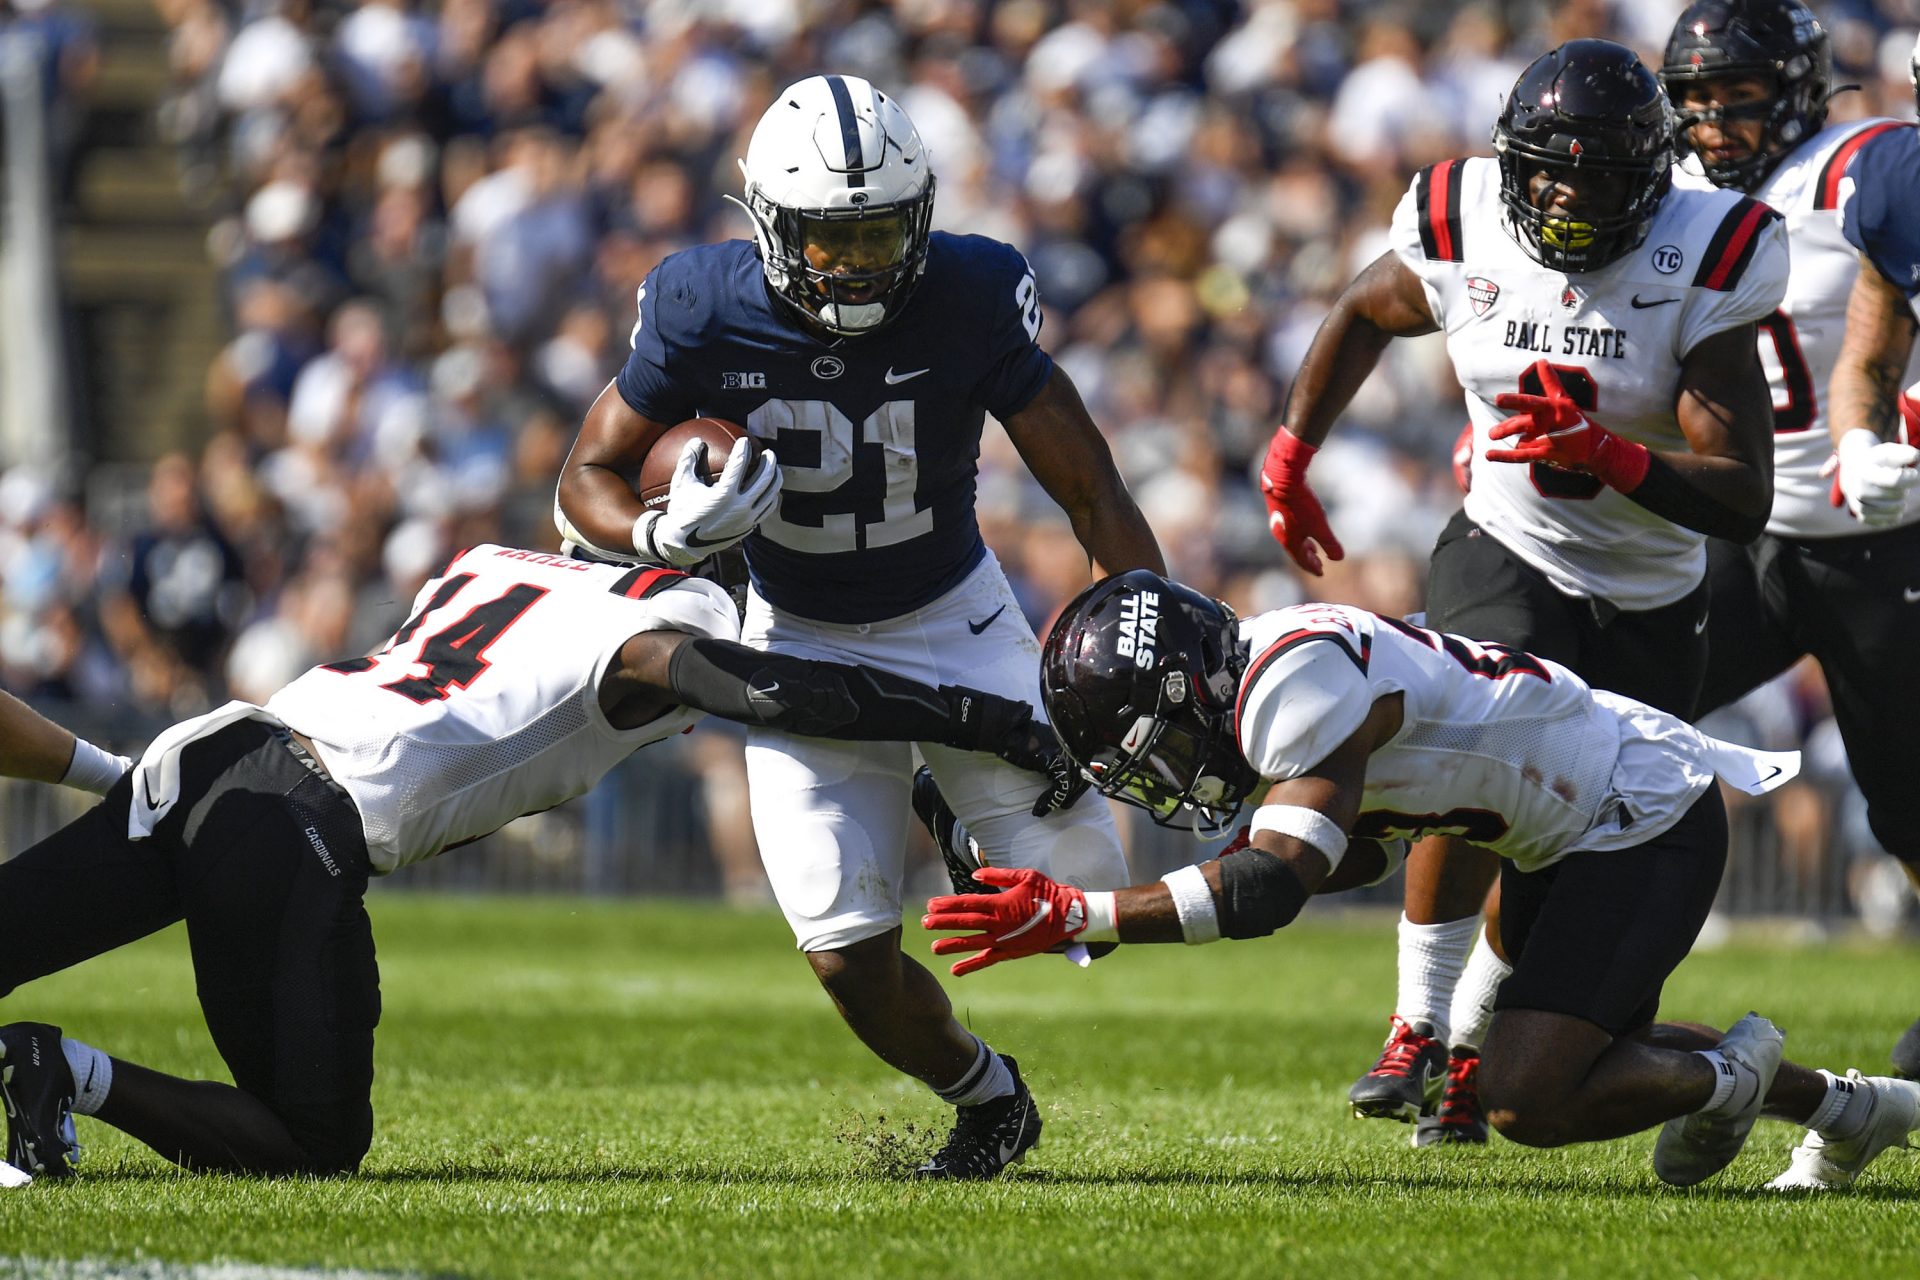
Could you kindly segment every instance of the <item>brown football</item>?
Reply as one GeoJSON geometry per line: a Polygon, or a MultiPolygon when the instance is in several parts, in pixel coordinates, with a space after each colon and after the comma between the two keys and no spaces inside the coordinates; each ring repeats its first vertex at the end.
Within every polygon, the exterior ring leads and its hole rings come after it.
{"type": "MultiPolygon", "coordinates": [[[[671,427],[654,441],[640,466],[637,493],[645,507],[663,507],[667,501],[681,451],[691,439],[706,440],[708,448],[704,465],[698,470],[701,477],[710,482],[721,472],[735,441],[748,434],[741,426],[720,419],[701,416],[671,427]]],[[[756,457],[762,448],[756,440],[750,450],[756,457]]]]}

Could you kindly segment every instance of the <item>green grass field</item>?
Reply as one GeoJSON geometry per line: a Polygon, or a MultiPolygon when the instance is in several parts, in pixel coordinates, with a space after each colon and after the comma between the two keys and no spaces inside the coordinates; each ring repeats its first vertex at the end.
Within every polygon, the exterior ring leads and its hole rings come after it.
{"type": "MultiPolygon", "coordinates": [[[[965,1021],[1021,1059],[1047,1119],[1044,1142],[1014,1174],[989,1186],[917,1186],[900,1172],[941,1137],[950,1114],[869,1057],[839,1025],[775,916],[684,904],[452,899],[385,894],[374,898],[387,1008],[378,1044],[377,1137],[360,1178],[288,1183],[183,1176],[129,1140],[83,1118],[84,1177],[0,1194],[0,1256],[0,1274],[107,1275],[123,1260],[146,1259],[141,1275],[215,1274],[156,1264],[204,1261],[461,1276],[869,1276],[1392,1275],[1586,1276],[1909,1277],[1920,1274],[1920,1156],[1889,1152],[1851,1194],[1797,1201],[1762,1192],[1796,1135],[1764,1124],[1734,1168],[1700,1190],[1673,1192],[1650,1172],[1651,1137],[1542,1154],[1496,1140],[1484,1151],[1413,1152],[1403,1126],[1347,1119],[1343,1091],[1375,1052],[1391,994],[1392,930],[1385,917],[1314,919],[1264,943],[1131,950],[1084,972],[1046,958],[950,983],[965,1021]]],[[[1915,1013],[1920,949],[1846,944],[1800,949],[1741,943],[1692,958],[1668,987],[1668,1013],[1720,1023],[1758,1006],[1789,1030],[1789,1053],[1815,1064],[1883,1071],[1885,1049],[1915,1013]]],[[[6,1016],[55,1020],[83,1038],[166,1071],[224,1077],[197,1014],[182,936],[175,932],[15,993],[6,1016]]]]}

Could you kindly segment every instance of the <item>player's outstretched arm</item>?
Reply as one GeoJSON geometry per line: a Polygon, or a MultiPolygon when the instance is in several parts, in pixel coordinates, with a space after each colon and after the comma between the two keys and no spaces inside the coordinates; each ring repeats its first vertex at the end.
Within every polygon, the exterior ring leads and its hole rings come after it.
{"type": "Polygon", "coordinates": [[[43,716],[10,694],[0,691],[0,775],[37,781],[60,783],[103,795],[132,765],[132,761],[102,750],[43,716]]]}
{"type": "Polygon", "coordinates": [[[1164,575],[1166,564],[1152,532],[1118,472],[1109,449],[1067,373],[1056,365],[1044,386],[1031,402],[1003,422],[1009,436],[1033,475],[1069,516],[1076,535],[1101,574],[1115,574],[1142,567],[1164,575]]]}
{"type": "Polygon", "coordinates": [[[1035,720],[1029,704],[961,686],[933,687],[875,668],[768,653],[725,640],[698,638],[680,631],[650,631],[630,637],[601,686],[601,700],[615,726],[642,724],[671,706],[684,706],[729,720],[811,736],[849,740],[929,742],[996,755],[1019,767],[1048,776],[1058,788],[1071,780],[1071,768],[1049,726],[1035,720]]]}
{"type": "Polygon", "coordinates": [[[1008,959],[1041,953],[1063,942],[1189,943],[1266,936],[1292,921],[1310,895],[1377,879],[1384,870],[1382,846],[1371,840],[1349,842],[1347,834],[1358,815],[1368,755],[1400,727],[1397,701],[1383,698],[1360,728],[1309,773],[1273,785],[1252,823],[1251,845],[1174,872],[1159,882],[1095,894],[1058,883],[1032,869],[980,868],[974,877],[1001,890],[994,893],[932,897],[921,924],[930,931],[971,930],[967,936],[941,938],[932,945],[935,954],[968,956],[951,967],[957,977],[1008,959]]]}

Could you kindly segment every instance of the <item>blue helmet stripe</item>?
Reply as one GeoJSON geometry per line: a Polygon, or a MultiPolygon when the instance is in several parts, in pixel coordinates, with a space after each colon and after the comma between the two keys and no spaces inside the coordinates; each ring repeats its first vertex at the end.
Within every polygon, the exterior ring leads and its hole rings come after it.
{"type": "Polygon", "coordinates": [[[865,165],[857,121],[850,94],[843,77],[832,74],[826,78],[839,117],[848,176],[848,187],[863,187],[865,165]]]}

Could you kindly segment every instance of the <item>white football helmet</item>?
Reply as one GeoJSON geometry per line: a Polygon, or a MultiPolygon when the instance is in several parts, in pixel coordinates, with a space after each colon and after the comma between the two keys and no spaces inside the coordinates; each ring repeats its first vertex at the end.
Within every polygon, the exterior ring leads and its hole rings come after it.
{"type": "Polygon", "coordinates": [[[781,92],[756,125],[741,167],[745,180],[745,208],[752,220],[767,279],[774,293],[817,325],[843,337],[869,333],[898,315],[925,268],[935,184],[926,149],[903,107],[862,78],[828,74],[804,79],[781,92]]]}

